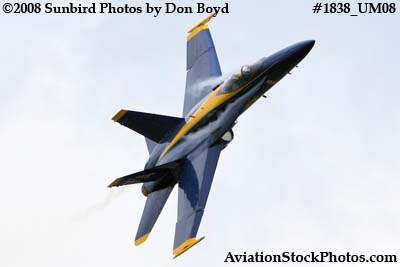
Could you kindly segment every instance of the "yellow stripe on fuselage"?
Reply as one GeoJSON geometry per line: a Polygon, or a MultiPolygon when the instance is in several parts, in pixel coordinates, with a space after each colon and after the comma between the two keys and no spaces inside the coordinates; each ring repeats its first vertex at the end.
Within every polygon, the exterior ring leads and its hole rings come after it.
{"type": "Polygon", "coordinates": [[[171,150],[182,137],[186,134],[203,118],[211,111],[227,101],[240,92],[250,84],[268,71],[272,66],[271,66],[260,73],[251,80],[241,87],[229,93],[222,94],[218,94],[221,89],[223,88],[224,84],[221,85],[211,93],[209,97],[205,100],[197,110],[193,113],[185,124],[178,132],[169,144],[164,150],[158,159],[160,160],[171,150]]]}
{"type": "Polygon", "coordinates": [[[230,99],[242,90],[245,86],[242,87],[230,93],[222,94],[218,95],[218,92],[223,88],[223,84],[213,91],[210,95],[192,115],[175,136],[170,143],[164,150],[158,159],[162,159],[176,144],[182,137],[186,134],[203,118],[211,111],[213,110],[230,99]]]}

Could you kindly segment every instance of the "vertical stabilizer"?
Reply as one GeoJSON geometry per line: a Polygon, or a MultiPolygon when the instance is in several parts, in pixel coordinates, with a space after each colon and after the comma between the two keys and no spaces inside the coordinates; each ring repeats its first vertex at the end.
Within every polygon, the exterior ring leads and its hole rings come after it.
{"type": "Polygon", "coordinates": [[[157,144],[157,143],[146,137],[145,138],[145,139],[147,147],[149,154],[150,155],[154,149],[157,144]]]}
{"type": "Polygon", "coordinates": [[[165,188],[151,193],[147,197],[145,205],[137,232],[135,240],[135,245],[137,246],[146,241],[161,212],[174,186],[169,186],[165,188]]]}

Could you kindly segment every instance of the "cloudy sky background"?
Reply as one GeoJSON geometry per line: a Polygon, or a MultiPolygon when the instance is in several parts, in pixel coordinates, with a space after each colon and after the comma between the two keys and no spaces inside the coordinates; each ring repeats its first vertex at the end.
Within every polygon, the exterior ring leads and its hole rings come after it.
{"type": "MultiPolygon", "coordinates": [[[[312,1],[230,1],[230,14],[218,16],[210,24],[223,72],[230,72],[293,43],[307,39],[316,39],[316,45],[309,55],[292,74],[283,80],[241,117],[235,129],[235,139],[222,154],[199,234],[207,238],[180,258],[171,261],[178,195],[173,192],[148,241],[136,248],[133,243],[145,200],[138,186],[110,190],[106,187],[114,178],[141,170],[148,156],[143,137],[111,121],[111,117],[122,108],[177,116],[181,115],[185,81],[186,31],[206,16],[199,14],[162,15],[155,19],[148,15],[0,15],[0,100],[0,178],[0,266],[187,266],[222,265],[228,251],[236,253],[261,251],[268,253],[322,251],[399,254],[400,242],[400,161],[400,120],[399,63],[400,59],[399,14],[359,16],[312,14],[312,1]]],[[[133,5],[143,5],[142,1],[129,1],[133,5]]],[[[215,5],[222,5],[224,1],[210,1],[215,5]]],[[[191,1],[176,1],[182,5],[191,1]]]]}

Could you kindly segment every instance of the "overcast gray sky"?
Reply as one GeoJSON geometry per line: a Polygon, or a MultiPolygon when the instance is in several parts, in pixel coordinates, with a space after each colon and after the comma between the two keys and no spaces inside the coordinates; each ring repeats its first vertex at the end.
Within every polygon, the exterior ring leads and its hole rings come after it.
{"type": "MultiPolygon", "coordinates": [[[[145,200],[138,185],[110,190],[106,187],[114,178],[142,170],[148,154],[141,136],[111,121],[111,117],[122,108],[177,116],[181,114],[185,81],[186,31],[206,16],[199,14],[160,15],[157,19],[147,15],[0,15],[0,100],[0,178],[0,266],[32,266],[211,266],[222,265],[227,253],[295,251],[299,253],[324,250],[358,253],[400,253],[400,170],[399,153],[400,149],[399,32],[399,14],[351,17],[347,15],[312,14],[313,1],[230,1],[229,14],[223,14],[211,21],[210,26],[223,72],[229,72],[298,41],[315,38],[316,46],[291,76],[285,78],[240,118],[235,130],[235,140],[223,151],[198,236],[206,235],[206,239],[176,260],[171,260],[176,217],[177,193],[173,192],[148,240],[138,248],[132,245],[145,200]]],[[[224,1],[207,1],[221,6],[224,1]]],[[[128,1],[141,6],[143,1],[128,1]]],[[[177,1],[185,5],[191,1],[177,1]]]]}

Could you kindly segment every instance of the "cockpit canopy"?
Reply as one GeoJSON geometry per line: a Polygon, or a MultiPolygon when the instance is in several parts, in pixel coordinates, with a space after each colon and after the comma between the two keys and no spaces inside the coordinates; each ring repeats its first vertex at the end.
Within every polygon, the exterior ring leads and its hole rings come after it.
{"type": "Polygon", "coordinates": [[[243,65],[241,68],[240,73],[233,74],[229,80],[224,84],[222,89],[221,90],[218,94],[224,94],[233,92],[245,86],[254,78],[259,74],[259,70],[261,69],[262,63],[263,62],[259,61],[258,62],[252,65],[243,65]]]}
{"type": "Polygon", "coordinates": [[[246,65],[242,66],[241,70],[241,74],[242,76],[246,76],[250,74],[251,74],[251,67],[249,65],[246,65]]]}

